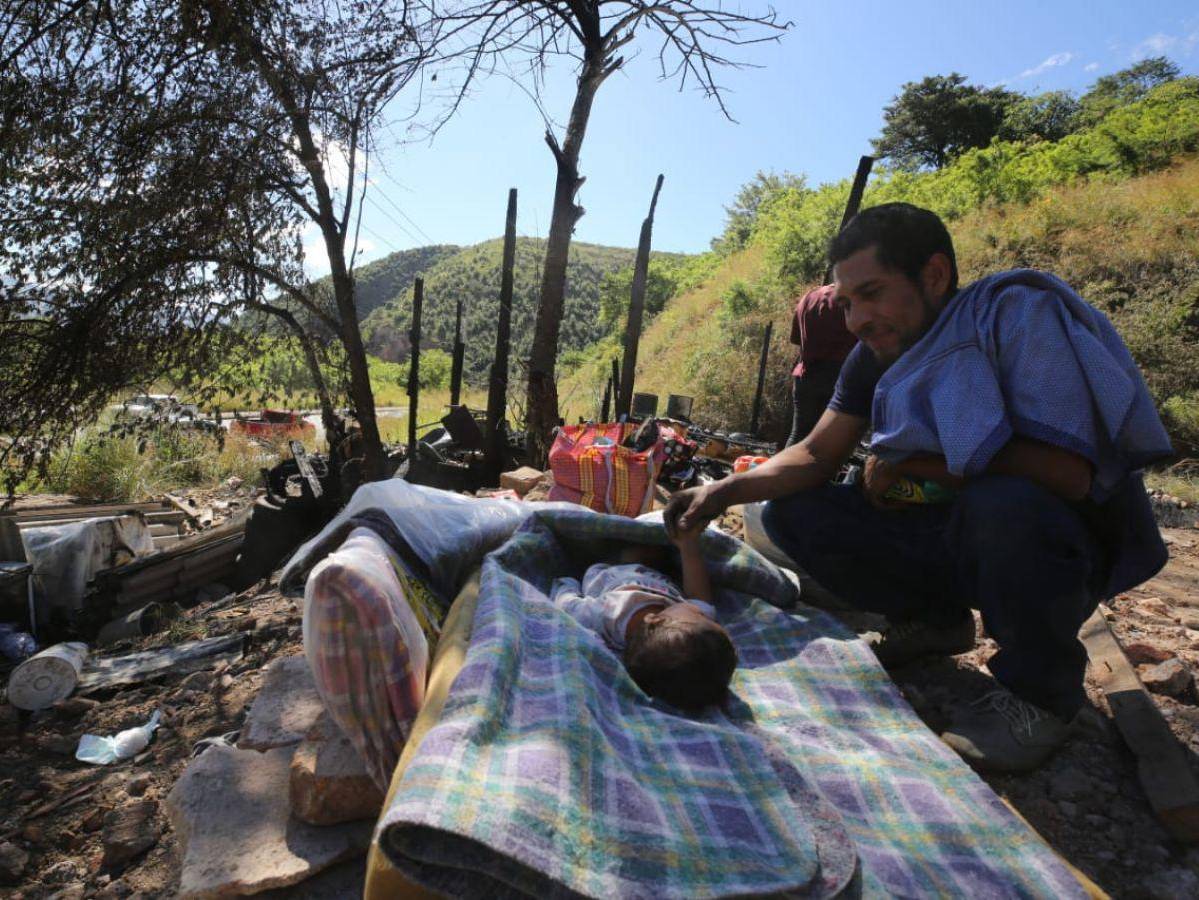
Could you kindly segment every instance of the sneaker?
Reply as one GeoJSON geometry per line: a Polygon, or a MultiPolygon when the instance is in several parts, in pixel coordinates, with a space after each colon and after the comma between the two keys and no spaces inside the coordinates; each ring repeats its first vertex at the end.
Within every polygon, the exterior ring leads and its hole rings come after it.
{"type": "Polygon", "coordinates": [[[949,625],[934,625],[918,620],[897,622],[875,637],[867,637],[867,642],[881,663],[886,667],[899,666],[924,656],[948,656],[968,652],[974,648],[976,636],[973,614],[968,611],[959,621],[949,625]]]}
{"type": "Polygon", "coordinates": [[[979,771],[1016,773],[1030,771],[1040,766],[1071,735],[1071,724],[1047,711],[1021,699],[1006,689],[999,688],[972,702],[962,715],[956,718],[953,727],[941,735],[941,739],[979,771]]]}

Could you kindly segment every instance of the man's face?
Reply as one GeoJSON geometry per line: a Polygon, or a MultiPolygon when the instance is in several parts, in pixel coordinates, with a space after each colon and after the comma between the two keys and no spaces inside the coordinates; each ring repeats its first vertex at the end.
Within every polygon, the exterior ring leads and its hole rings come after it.
{"type": "Polygon", "coordinates": [[[929,277],[929,267],[938,268],[931,259],[919,284],[909,280],[901,271],[884,266],[877,258],[876,248],[871,246],[857,252],[836,264],[834,270],[837,303],[845,311],[847,329],[870,349],[880,362],[890,364],[922,337],[931,326],[944,301],[945,285],[935,272],[929,277]]]}

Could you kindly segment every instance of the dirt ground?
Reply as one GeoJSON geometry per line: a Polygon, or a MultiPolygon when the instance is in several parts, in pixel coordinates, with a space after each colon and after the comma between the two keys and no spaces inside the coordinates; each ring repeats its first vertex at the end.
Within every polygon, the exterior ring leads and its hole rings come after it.
{"type": "MultiPolygon", "coordinates": [[[[142,898],[171,896],[178,881],[177,844],[162,803],[200,740],[236,732],[261,683],[262,671],[274,657],[302,652],[298,603],[282,595],[267,581],[242,593],[209,600],[187,611],[167,632],[106,649],[113,654],[236,631],[247,634],[245,655],[234,663],[68,700],[51,710],[24,716],[8,705],[0,706],[0,894],[17,898],[142,898]],[[162,724],[149,748],[131,761],[96,768],[73,759],[81,734],[109,735],[146,721],[155,709],[162,710],[162,724]],[[119,818],[132,805],[148,815],[144,838],[130,846],[121,844],[119,818]]],[[[1059,853],[1115,897],[1199,897],[1199,851],[1172,842],[1153,817],[1137,778],[1135,759],[1122,742],[1100,693],[1088,684],[1093,705],[1077,735],[1045,768],[1031,775],[988,778],[994,789],[1014,805],[1059,853]]],[[[1133,659],[1179,658],[1192,673],[1199,662],[1199,528],[1182,520],[1179,527],[1163,529],[1171,550],[1171,562],[1157,578],[1104,607],[1122,644],[1136,648],[1133,659]]],[[[953,659],[909,666],[892,673],[909,700],[933,729],[944,725],[953,697],[983,693],[988,681],[979,671],[994,645],[985,638],[974,652],[953,659]]],[[[1177,696],[1154,695],[1164,714],[1195,763],[1199,749],[1199,704],[1193,684],[1177,696]]],[[[719,524],[737,534],[741,524],[731,515],[719,524]]]]}

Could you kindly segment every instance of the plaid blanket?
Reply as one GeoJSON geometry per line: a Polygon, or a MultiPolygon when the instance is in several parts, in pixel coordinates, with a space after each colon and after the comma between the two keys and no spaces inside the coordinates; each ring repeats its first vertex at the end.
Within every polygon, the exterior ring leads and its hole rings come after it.
{"type": "Polygon", "coordinates": [[[553,579],[582,571],[606,540],[665,544],[661,525],[571,511],[536,512],[484,565],[471,645],[439,721],[422,741],[381,821],[380,845],[405,876],[450,895],[706,897],[785,892],[800,895],[830,895],[846,888],[869,895],[1075,896],[1080,887],[1050,850],[913,714],[865,646],[835,621],[815,610],[783,611],[796,592],[778,570],[743,544],[709,532],[704,547],[718,592],[718,612],[741,658],[727,706],[692,720],[644,697],[603,642],[547,599],[553,579]]]}

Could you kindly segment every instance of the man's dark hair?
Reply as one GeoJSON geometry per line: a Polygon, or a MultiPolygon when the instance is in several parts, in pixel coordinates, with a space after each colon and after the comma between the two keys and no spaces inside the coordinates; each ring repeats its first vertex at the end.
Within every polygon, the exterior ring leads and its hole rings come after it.
{"type": "Polygon", "coordinates": [[[727,633],[720,627],[699,627],[670,623],[651,629],[639,628],[630,636],[624,655],[624,663],[631,677],[646,694],[661,699],[689,713],[699,712],[708,705],[719,703],[724,699],[737,663],[737,653],[727,633]]]}
{"type": "Polygon", "coordinates": [[[950,293],[958,288],[958,272],[952,240],[943,222],[934,212],[906,203],[889,203],[862,210],[831,240],[828,253],[830,264],[835,265],[861,250],[874,246],[880,264],[902,272],[908,279],[918,284],[923,267],[934,254],[944,253],[951,264],[950,293]]]}

